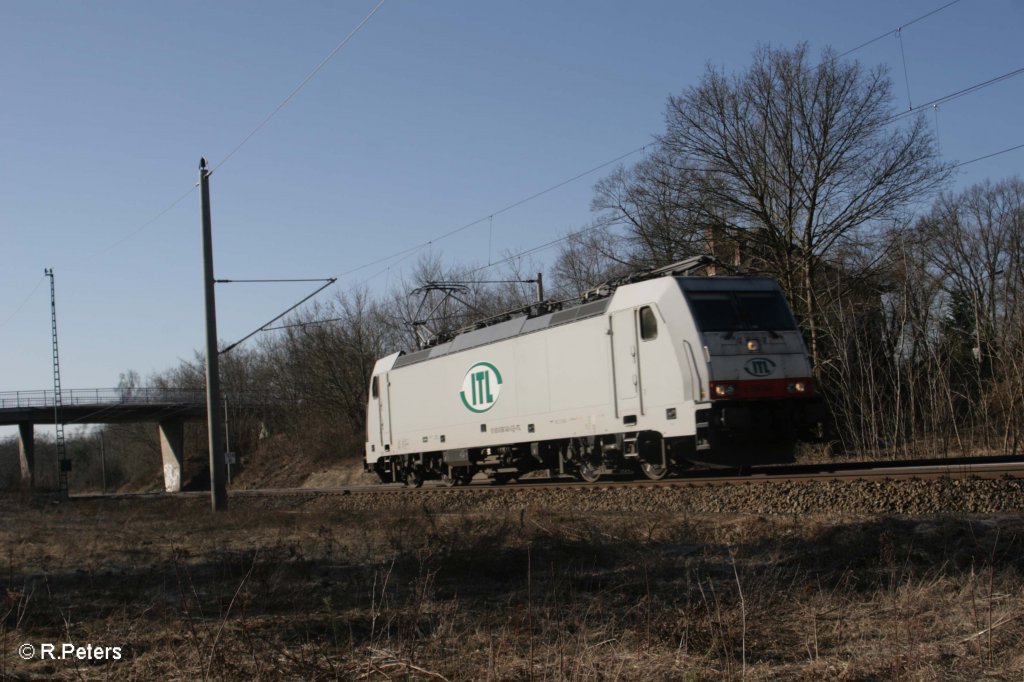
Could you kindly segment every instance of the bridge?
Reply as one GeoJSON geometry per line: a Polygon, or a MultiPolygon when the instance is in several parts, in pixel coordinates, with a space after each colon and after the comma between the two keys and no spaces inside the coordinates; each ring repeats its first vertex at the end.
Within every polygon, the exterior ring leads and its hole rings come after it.
{"type": "MultiPolygon", "coordinates": [[[[154,388],[116,388],[112,389],[73,389],[60,391],[60,419],[63,424],[72,425],[151,422],[158,424],[165,492],[181,491],[184,441],[184,424],[188,421],[198,421],[206,418],[206,397],[204,389],[154,388]]],[[[22,483],[32,487],[34,481],[35,452],[34,433],[35,424],[54,424],[56,420],[56,393],[50,390],[0,392],[0,425],[17,425],[19,430],[19,461],[22,483]]]]}

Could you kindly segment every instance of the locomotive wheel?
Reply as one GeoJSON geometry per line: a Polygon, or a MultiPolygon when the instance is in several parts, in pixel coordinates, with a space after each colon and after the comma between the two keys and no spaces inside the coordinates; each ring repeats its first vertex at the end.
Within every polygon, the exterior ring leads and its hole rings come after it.
{"type": "Polygon", "coordinates": [[[424,479],[422,471],[416,467],[412,467],[408,469],[407,468],[404,482],[406,486],[416,488],[422,487],[424,479]]]}
{"type": "Polygon", "coordinates": [[[468,485],[472,477],[472,472],[468,471],[466,467],[454,467],[448,466],[440,479],[443,485],[447,487],[460,486],[468,485]]]}
{"type": "Polygon", "coordinates": [[[583,461],[585,462],[581,462],[577,470],[577,474],[581,480],[590,483],[596,482],[601,478],[601,474],[596,466],[589,462],[583,461]]]}
{"type": "Polygon", "coordinates": [[[666,477],[669,471],[668,467],[660,464],[656,464],[648,462],[641,462],[640,467],[643,474],[650,480],[660,480],[666,477]]]}

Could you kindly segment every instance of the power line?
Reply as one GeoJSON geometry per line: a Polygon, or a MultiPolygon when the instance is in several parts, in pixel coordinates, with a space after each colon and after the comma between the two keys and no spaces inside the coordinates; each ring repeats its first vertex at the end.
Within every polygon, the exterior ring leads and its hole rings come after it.
{"type": "Polygon", "coordinates": [[[253,137],[282,109],[326,66],[336,54],[346,46],[349,42],[377,12],[386,0],[380,0],[377,4],[334,48],[269,114],[254,128],[218,163],[209,170],[211,174],[223,165],[253,137]]]}
{"type": "Polygon", "coordinates": [[[491,268],[498,265],[511,262],[526,256],[543,251],[560,243],[571,239],[603,228],[612,226],[618,222],[618,218],[608,218],[594,223],[585,228],[570,232],[559,238],[549,241],[537,246],[526,249],[498,261],[493,262],[468,271],[465,275],[471,275],[491,268]]]}
{"type": "MultiPolygon", "coordinates": [[[[563,186],[639,152],[645,151],[649,145],[644,145],[612,160],[507,206],[486,216],[427,241],[370,262],[340,274],[339,278],[344,277],[395,258],[412,253],[483,222],[491,220],[495,216],[519,206],[563,186]]],[[[944,10],[960,2],[960,0],[952,0],[945,4],[883,33],[835,57],[837,60],[861,49],[887,36],[891,35],[944,10]]],[[[382,273],[378,272],[360,283],[362,284],[382,273]]],[[[553,244],[563,240],[557,240],[553,244]]]]}
{"type": "Polygon", "coordinates": [[[316,320],[305,322],[290,323],[273,327],[266,327],[261,330],[263,331],[270,331],[283,330],[293,328],[305,327],[344,321],[348,318],[336,317],[338,318],[329,318],[321,320],[316,320]]]}
{"type": "MultiPolygon", "coordinates": [[[[984,88],[1024,73],[1024,67],[970,86],[918,106],[917,111],[929,106],[935,106],[978,91],[984,88]]],[[[613,222],[596,224],[533,248],[522,251],[512,256],[469,271],[469,275],[546,249],[570,238],[613,224],[613,222]]],[[[487,220],[490,216],[475,221],[435,239],[382,258],[344,273],[340,276],[348,275],[399,256],[406,256],[445,237],[487,220]]],[[[645,149],[649,144],[592,169],[588,174],[645,149]]],[[[1015,147],[957,164],[954,168],[1019,148],[1015,147]]],[[[907,111],[892,116],[884,122],[890,123],[917,112],[907,111]]],[[[529,197],[494,213],[494,215],[526,202],[529,197]]],[[[533,196],[539,196],[544,193],[572,181],[568,180],[533,196]]],[[[364,284],[385,271],[381,271],[359,283],[364,284]]],[[[583,173],[572,179],[578,179],[588,173],[583,173]]]]}
{"type": "MultiPolygon", "coordinates": [[[[220,161],[211,169],[211,173],[223,165],[253,137],[311,81],[350,41],[378,11],[386,0],[381,0],[373,8],[289,94],[220,161]]],[[[346,276],[375,265],[423,248],[478,224],[563,186],[645,149],[648,144],[610,161],[507,206],[480,219],[444,234],[434,239],[376,260],[344,273],[339,276],[346,276]]],[[[836,59],[842,58],[902,29],[910,26],[950,7],[961,0],[953,0],[945,4],[859,45],[837,56],[836,59]]],[[[106,250],[111,249],[132,238],[162,218],[192,193],[195,188],[195,184],[183,194],[152,218],[135,230],[109,245],[106,250]]]]}
{"type": "MultiPolygon", "coordinates": [[[[1024,73],[1024,67],[973,85],[919,106],[918,110],[930,106],[935,106],[972,93],[989,86],[1024,73]]],[[[535,252],[543,250],[575,236],[587,233],[596,229],[609,226],[614,223],[599,223],[551,241],[534,248],[526,250],[506,259],[469,271],[470,274],[487,269],[495,265],[507,262],[535,252]]],[[[953,167],[965,165],[1024,147],[1024,144],[1013,147],[957,164],[953,167]]],[[[909,115],[915,112],[902,112],[889,118],[886,122],[887,124],[909,115]]]]}
{"type": "Polygon", "coordinates": [[[466,285],[489,284],[505,284],[528,283],[535,283],[537,280],[509,280],[455,280],[435,281],[427,282],[426,285],[466,285]]]}
{"type": "Polygon", "coordinates": [[[1013,151],[1024,148],[1024,143],[998,151],[969,160],[957,163],[952,167],[956,168],[990,158],[1013,151]]]}
{"type": "Polygon", "coordinates": [[[151,219],[131,232],[116,240],[103,249],[104,252],[112,249],[129,240],[150,226],[157,222],[195,191],[197,185],[194,185],[185,192],[166,207],[151,219]]]}
{"type": "Polygon", "coordinates": [[[889,123],[917,113],[922,109],[931,106],[937,106],[973,93],[990,86],[1017,76],[1024,73],[1024,67],[1022,67],[979,83],[967,87],[950,94],[938,98],[920,105],[915,110],[903,112],[892,116],[884,122],[889,123]]]}
{"type": "MultiPolygon", "coordinates": [[[[376,6],[366,15],[302,81],[252,130],[218,163],[210,170],[211,174],[225,163],[252,138],[312,80],[340,50],[344,48],[354,36],[384,4],[385,0],[380,0],[376,6]]],[[[157,222],[184,200],[196,189],[197,185],[192,185],[189,189],[149,220],[131,232],[113,242],[102,251],[108,251],[129,240],[157,222]]]]}
{"type": "MultiPolygon", "coordinates": [[[[597,222],[585,228],[571,232],[563,236],[540,245],[524,250],[505,258],[465,272],[466,276],[536,253],[543,251],[569,239],[615,224],[618,219],[606,219],[597,222]]],[[[306,322],[291,323],[273,327],[265,326],[257,331],[274,331],[325,323],[341,321],[346,318],[329,318],[329,319],[306,322]]],[[[353,288],[365,285],[377,277],[390,270],[392,266],[388,266],[354,284],[353,288]]],[[[412,254],[406,253],[402,260],[412,254]]],[[[487,283],[485,280],[473,283],[487,283]]]]}
{"type": "MultiPolygon", "coordinates": [[[[502,214],[635,154],[646,150],[649,145],[644,145],[508,205],[483,217],[439,235],[434,238],[367,263],[342,273],[338,277],[345,277],[373,266],[398,258],[404,259],[416,252],[486,221],[493,221],[494,216],[502,214]]],[[[367,16],[345,38],[310,74],[213,169],[219,168],[229,159],[293,98],[362,27],[377,11],[385,0],[381,0],[367,16]]],[[[612,224],[612,222],[600,222],[546,243],[520,252],[512,256],[471,271],[476,272],[544,250],[569,239],[612,224]]],[[[846,56],[884,38],[957,4],[961,0],[953,0],[882,34],[839,55],[836,59],[846,56]]],[[[1016,75],[1018,71],[976,85],[921,106],[935,105],[951,100],[1016,75]]],[[[359,283],[364,284],[390,269],[390,265],[359,283]]],[[[896,120],[908,112],[890,118],[889,122],[896,120]]],[[[268,330],[269,323],[256,332],[268,330]]]]}
{"type": "MultiPolygon", "coordinates": [[[[578,231],[572,232],[561,238],[547,242],[537,247],[525,250],[508,258],[471,270],[466,274],[472,274],[537,252],[542,251],[568,239],[604,227],[612,225],[615,221],[600,222],[578,231]]],[[[945,103],[1024,73],[1024,67],[973,85],[919,106],[918,110],[927,107],[945,103]]],[[[1024,147],[1024,145],[1018,145],[977,158],[955,164],[953,168],[962,166],[1016,150],[1024,147]]],[[[909,115],[915,112],[902,112],[889,118],[885,123],[890,123],[909,115]]]]}
{"type": "Polygon", "coordinates": [[[452,236],[535,199],[631,156],[646,150],[649,144],[645,144],[565,180],[508,205],[485,216],[419,244],[391,254],[342,273],[338,277],[344,277],[400,256],[404,256],[452,236]]]}
{"type": "Polygon", "coordinates": [[[11,321],[17,313],[21,311],[37,292],[40,286],[46,278],[45,273],[39,280],[29,293],[29,295],[25,297],[25,300],[16,307],[13,312],[8,315],[0,325],[2,327],[11,321]]]}
{"type": "Polygon", "coordinates": [[[961,0],[953,0],[947,3],[893,29],[887,31],[847,51],[837,55],[836,60],[840,59],[869,45],[895,33],[935,14],[942,11],[951,6],[957,4],[961,0]]]}

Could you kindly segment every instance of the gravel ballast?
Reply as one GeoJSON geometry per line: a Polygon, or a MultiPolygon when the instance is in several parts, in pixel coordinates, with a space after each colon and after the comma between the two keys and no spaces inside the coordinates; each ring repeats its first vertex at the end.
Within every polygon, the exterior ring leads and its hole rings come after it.
{"type": "Polygon", "coordinates": [[[573,487],[515,484],[474,490],[452,489],[387,490],[324,496],[318,506],[365,511],[375,510],[448,512],[543,509],[557,511],[631,512],[642,513],[659,512],[779,514],[812,513],[908,515],[959,513],[981,514],[1024,511],[1024,479],[955,479],[943,478],[922,480],[774,482],[753,482],[733,484],[695,484],[573,487]]]}

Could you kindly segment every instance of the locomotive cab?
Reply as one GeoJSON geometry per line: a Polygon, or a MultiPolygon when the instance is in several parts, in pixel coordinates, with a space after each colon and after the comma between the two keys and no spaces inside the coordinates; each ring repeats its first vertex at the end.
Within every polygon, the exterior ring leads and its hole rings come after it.
{"type": "Polygon", "coordinates": [[[755,447],[765,456],[777,458],[779,451],[791,450],[794,440],[812,440],[825,418],[825,404],[817,393],[802,335],[777,283],[769,278],[678,278],[698,334],[708,368],[708,395],[711,407],[703,410],[697,421],[705,426],[703,434],[698,434],[699,448],[716,452],[716,461],[728,460],[730,451],[741,450],[746,460],[755,447]]]}

